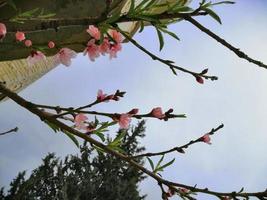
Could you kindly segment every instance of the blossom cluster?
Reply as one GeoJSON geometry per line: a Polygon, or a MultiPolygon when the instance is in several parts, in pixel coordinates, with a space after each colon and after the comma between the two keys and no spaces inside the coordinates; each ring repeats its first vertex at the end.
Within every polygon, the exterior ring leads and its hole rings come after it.
{"type": "MultiPolygon", "coordinates": [[[[104,36],[96,26],[90,25],[86,31],[90,35],[91,39],[88,42],[86,47],[84,51],[84,55],[88,54],[88,56],[91,61],[95,61],[95,59],[101,55],[109,54],[110,59],[117,57],[117,53],[122,49],[121,42],[122,44],[123,39],[121,34],[115,30],[109,30],[104,36]],[[103,35],[103,39],[101,39],[102,37],[103,35]]],[[[46,56],[42,52],[37,49],[39,48],[33,48],[33,42],[29,39],[27,39],[25,33],[21,31],[17,31],[15,34],[16,42],[24,42],[25,47],[32,48],[30,54],[27,59],[29,66],[31,66],[38,62],[42,60],[46,60],[46,56]]],[[[64,47],[66,48],[59,48],[58,53],[54,57],[54,62],[57,64],[62,64],[66,66],[71,66],[71,59],[76,57],[77,53],[71,49],[64,47]]],[[[7,29],[4,23],[0,23],[0,40],[3,40],[7,33],[7,29]]],[[[51,49],[56,47],[56,44],[52,41],[47,42],[47,47],[51,49]]]]}
{"type": "Polygon", "coordinates": [[[101,39],[101,34],[102,34],[98,28],[92,25],[91,24],[87,30],[87,34],[88,32],[92,38],[88,41],[87,46],[84,51],[84,55],[88,54],[88,56],[91,61],[95,61],[95,59],[101,55],[105,55],[109,53],[110,59],[118,57],[117,56],[117,52],[119,52],[122,48],[121,44],[123,40],[122,35],[118,32],[115,30],[111,30],[107,32],[106,36],[102,36],[103,38],[101,39]]]}

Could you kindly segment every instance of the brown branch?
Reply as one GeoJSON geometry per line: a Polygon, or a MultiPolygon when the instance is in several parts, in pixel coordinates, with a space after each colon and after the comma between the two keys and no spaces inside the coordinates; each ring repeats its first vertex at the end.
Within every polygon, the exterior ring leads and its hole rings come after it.
{"type": "MultiPolygon", "coordinates": [[[[184,149],[185,149],[192,145],[196,143],[203,142],[202,137],[197,138],[199,139],[193,140],[184,145],[178,147],[174,147],[174,148],[168,150],[155,153],[146,153],[138,155],[132,156],[132,158],[135,158],[147,156],[149,157],[163,155],[173,152],[185,153],[184,149]]],[[[218,128],[213,129],[209,132],[206,134],[212,135],[218,131],[219,130],[223,128],[225,126],[222,124],[217,127],[218,128]]]]}
{"type": "MultiPolygon", "coordinates": [[[[81,107],[75,109],[71,107],[69,108],[62,107],[58,106],[51,106],[39,104],[36,104],[30,103],[34,106],[39,108],[43,108],[47,109],[54,110],[58,113],[58,112],[65,111],[67,111],[61,114],[52,115],[54,116],[52,117],[58,118],[68,114],[75,114],[80,113],[94,115],[103,116],[108,117],[112,119],[117,116],[121,114],[118,113],[111,113],[92,111],[90,111],[80,110],[83,109],[91,107],[88,105],[95,105],[96,103],[89,104],[85,106],[81,106],[81,107]]],[[[173,114],[166,112],[165,115],[166,115],[166,119],[175,118],[184,118],[187,116],[184,114],[173,114]]],[[[145,114],[141,114],[131,115],[132,118],[140,119],[143,118],[156,118],[149,113],[145,114]]]]}
{"type": "Polygon", "coordinates": [[[0,132],[0,136],[5,135],[9,133],[16,132],[18,131],[18,127],[16,127],[8,131],[1,133],[0,132]]]}
{"type": "MultiPolygon", "coordinates": [[[[42,30],[53,29],[57,30],[60,26],[74,26],[79,25],[83,26],[92,25],[96,25],[103,22],[108,19],[105,15],[100,17],[80,18],[72,18],[64,19],[60,18],[48,19],[42,19],[38,18],[34,19],[35,18],[25,20],[25,22],[33,23],[37,22],[41,22],[39,26],[34,28],[34,30],[23,30],[26,31],[38,31],[42,30]]],[[[172,19],[183,18],[188,15],[193,16],[203,16],[207,14],[206,12],[191,13],[178,13],[170,14],[166,12],[159,14],[152,15],[154,16],[148,16],[159,20],[170,19],[172,19]]],[[[126,15],[122,15],[115,23],[130,22],[140,21],[143,20],[137,17],[130,17],[126,15]]],[[[15,26],[13,26],[8,29],[10,33],[11,32],[16,32],[17,30],[15,26]]],[[[9,19],[1,19],[1,22],[6,24],[10,23],[9,19]]],[[[15,23],[17,22],[13,22],[11,23],[15,23]]]]}
{"type": "Polygon", "coordinates": [[[197,192],[212,195],[217,197],[221,197],[226,196],[235,198],[238,197],[252,197],[250,196],[256,197],[263,200],[263,197],[267,197],[267,190],[262,192],[249,193],[243,192],[233,192],[229,193],[225,192],[220,192],[212,191],[207,188],[203,189],[192,186],[182,184],[169,181],[164,179],[158,175],[140,165],[133,160],[128,156],[118,152],[112,149],[108,146],[74,129],[70,127],[58,120],[45,113],[41,110],[36,107],[31,103],[11,91],[1,84],[0,85],[0,92],[4,93],[7,96],[15,102],[37,116],[43,121],[46,121],[53,124],[58,127],[62,130],[66,131],[78,137],[83,139],[93,145],[104,150],[105,152],[110,154],[126,162],[132,166],[146,174],[154,179],[159,183],[161,183],[167,186],[175,191],[178,191],[178,187],[186,188],[193,192],[197,192]]]}
{"type": "Polygon", "coordinates": [[[186,16],[184,16],[183,19],[189,22],[199,29],[224,46],[235,53],[237,56],[243,59],[247,60],[247,61],[257,65],[257,66],[262,67],[266,69],[267,69],[267,65],[263,63],[260,61],[254,59],[250,57],[242,51],[239,49],[235,47],[219,36],[212,32],[212,31],[205,27],[197,21],[190,16],[188,15],[186,16]]]}
{"type": "Polygon", "coordinates": [[[176,76],[176,70],[181,71],[183,72],[191,75],[195,78],[202,77],[206,79],[209,79],[213,81],[218,79],[218,77],[214,76],[210,76],[206,75],[201,72],[199,73],[191,71],[179,66],[175,65],[174,65],[172,61],[163,59],[157,56],[146,49],[142,46],[136,41],[129,36],[123,31],[118,27],[113,27],[118,31],[128,40],[135,46],[142,51],[152,58],[154,60],[156,60],[168,66],[176,76]]]}

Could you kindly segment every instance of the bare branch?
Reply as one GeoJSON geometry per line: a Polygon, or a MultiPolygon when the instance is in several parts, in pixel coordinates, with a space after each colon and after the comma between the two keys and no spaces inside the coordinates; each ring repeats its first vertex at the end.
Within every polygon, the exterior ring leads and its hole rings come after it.
{"type": "Polygon", "coordinates": [[[188,15],[189,16],[184,16],[184,19],[192,24],[205,33],[227,48],[232,51],[239,57],[243,59],[247,60],[247,61],[257,65],[257,66],[262,67],[266,69],[267,69],[267,65],[265,64],[260,61],[254,59],[250,57],[242,51],[239,49],[235,47],[219,36],[212,32],[212,31],[205,27],[190,16],[188,15]]]}

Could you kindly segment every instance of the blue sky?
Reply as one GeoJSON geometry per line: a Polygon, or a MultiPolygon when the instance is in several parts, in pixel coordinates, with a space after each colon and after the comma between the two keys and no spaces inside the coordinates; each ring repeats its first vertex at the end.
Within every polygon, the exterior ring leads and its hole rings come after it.
{"type": "MultiPolygon", "coordinates": [[[[179,65],[198,71],[208,67],[210,74],[220,76],[217,82],[206,81],[204,85],[197,84],[192,77],[181,73],[177,76],[172,75],[168,68],[152,60],[130,44],[123,44],[123,51],[112,61],[105,57],[99,59],[95,62],[90,62],[88,58],[80,55],[73,62],[72,66],[68,68],[60,66],[20,93],[25,98],[36,103],[67,106],[81,106],[94,99],[98,89],[104,89],[108,94],[118,89],[127,91],[127,95],[119,102],[105,104],[97,107],[100,111],[125,112],[136,106],[145,114],[153,107],[162,106],[164,110],[173,107],[176,113],[186,113],[188,119],[177,119],[164,122],[153,119],[147,120],[147,128],[146,137],[141,143],[146,146],[147,151],[159,151],[183,144],[192,139],[200,136],[222,123],[226,127],[212,138],[212,145],[198,144],[187,150],[186,155],[174,154],[167,156],[166,160],[176,157],[176,162],[162,174],[165,178],[178,182],[223,191],[239,190],[242,186],[249,191],[258,191],[266,189],[267,163],[267,104],[267,71],[238,58],[232,53],[187,22],[181,22],[171,26],[171,30],[175,31],[182,40],[178,42],[166,36],[166,46],[162,52],[158,53],[158,43],[155,31],[151,28],[147,28],[143,33],[136,35],[135,39],[152,51],[165,58],[172,59],[179,65]]],[[[11,101],[7,101],[0,104],[0,124],[1,130],[7,130],[16,126],[20,128],[18,133],[2,136],[0,142],[0,186],[6,186],[18,172],[24,170],[30,171],[40,164],[42,158],[49,152],[55,152],[59,156],[76,153],[77,149],[65,136],[54,133],[36,117],[11,101]]],[[[267,63],[267,50],[266,43],[267,27],[266,0],[237,0],[235,5],[223,6],[216,9],[223,21],[223,25],[219,25],[208,17],[198,18],[201,22],[223,37],[228,41],[246,52],[251,56],[267,63]]],[[[142,183],[140,188],[142,192],[148,194],[148,200],[160,199],[160,191],[155,181],[148,179],[142,183]]],[[[201,195],[199,199],[215,199],[201,195]]]]}

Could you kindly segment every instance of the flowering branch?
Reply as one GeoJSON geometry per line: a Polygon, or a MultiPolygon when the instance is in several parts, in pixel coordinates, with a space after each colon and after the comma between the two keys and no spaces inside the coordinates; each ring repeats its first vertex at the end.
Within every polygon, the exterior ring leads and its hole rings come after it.
{"type": "Polygon", "coordinates": [[[14,127],[16,128],[11,129],[8,131],[1,133],[0,132],[0,136],[5,135],[9,133],[16,132],[18,131],[18,127],[14,127]]]}
{"type": "Polygon", "coordinates": [[[213,129],[209,132],[195,140],[192,140],[186,144],[178,147],[178,146],[168,150],[155,153],[146,153],[138,155],[132,156],[132,158],[145,157],[145,156],[148,157],[163,155],[167,154],[172,152],[185,153],[185,149],[186,149],[190,146],[196,143],[202,142],[209,143],[210,145],[210,140],[209,136],[214,134],[218,131],[224,127],[224,125],[222,124],[217,127],[218,128],[213,129]]]}
{"type": "MultiPolygon", "coordinates": [[[[228,199],[235,198],[233,199],[244,198],[255,197],[261,200],[266,199],[267,195],[267,190],[261,192],[257,192],[251,193],[243,192],[243,188],[240,192],[229,192],[231,193],[224,192],[220,192],[212,191],[207,188],[202,189],[195,186],[191,186],[183,184],[172,182],[164,179],[160,176],[138,164],[132,158],[127,155],[118,152],[114,150],[108,145],[106,145],[75,129],[63,123],[52,116],[46,113],[39,109],[33,104],[27,101],[21,97],[14,93],[8,89],[2,84],[0,84],[0,92],[4,94],[18,104],[39,117],[43,121],[48,122],[59,128],[60,130],[68,133],[72,135],[73,137],[76,136],[83,139],[88,142],[93,146],[99,149],[99,148],[108,153],[115,156],[120,159],[128,163],[132,166],[146,174],[157,181],[159,183],[168,187],[172,192],[172,194],[177,194],[181,196],[186,197],[184,193],[185,190],[180,190],[184,188],[191,192],[187,193],[187,195],[191,195],[193,193],[202,193],[212,195],[218,197],[219,199],[223,199],[228,198],[228,199]]],[[[191,197],[187,199],[195,199],[191,197]]]]}

